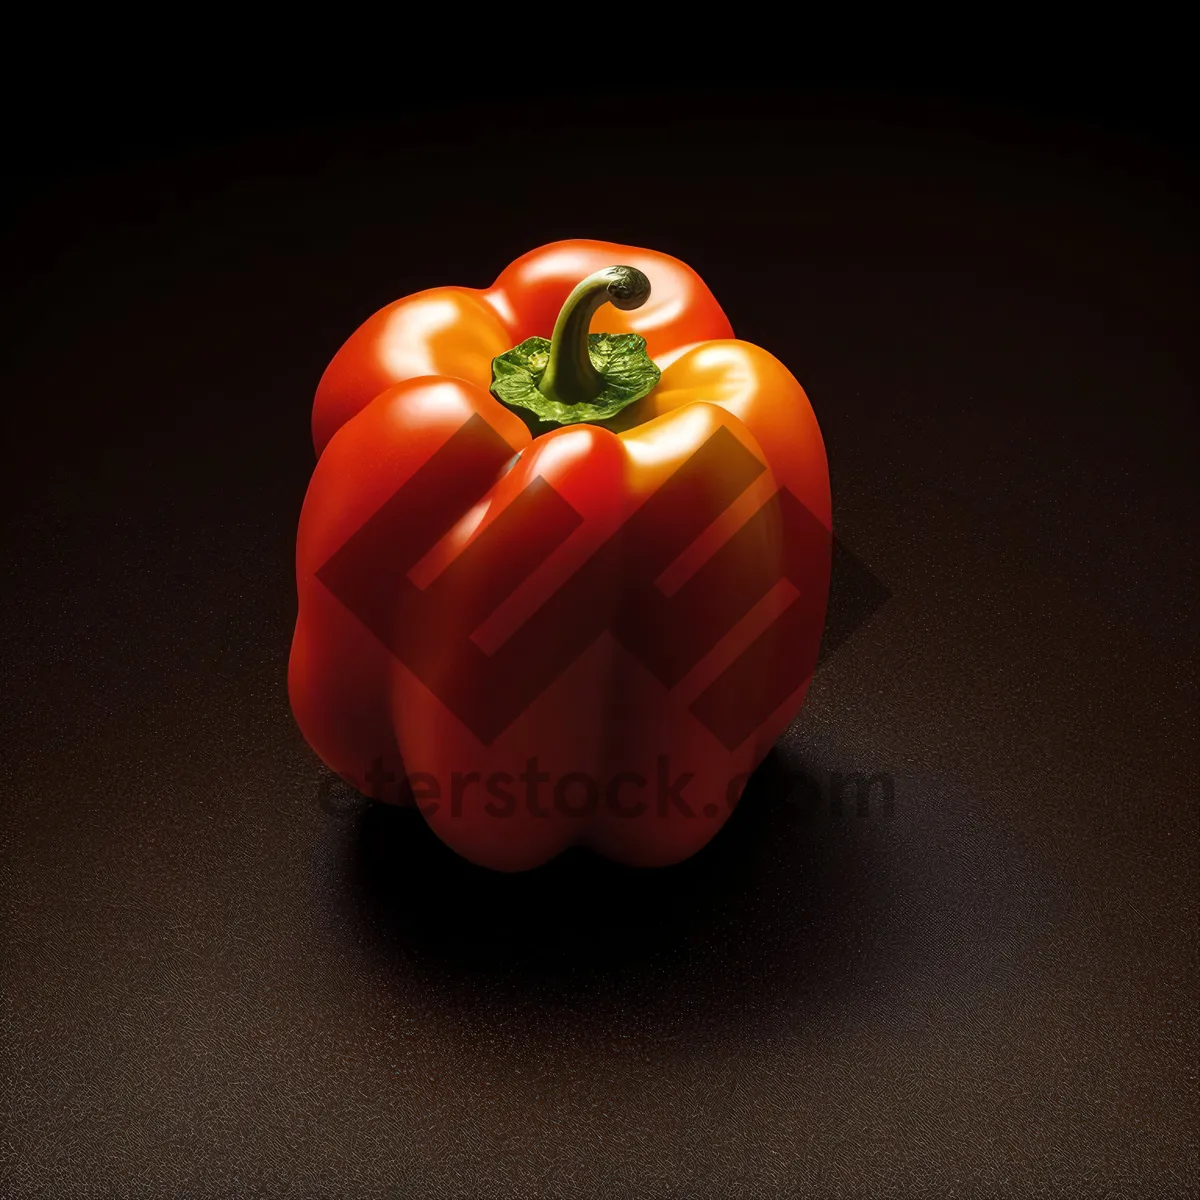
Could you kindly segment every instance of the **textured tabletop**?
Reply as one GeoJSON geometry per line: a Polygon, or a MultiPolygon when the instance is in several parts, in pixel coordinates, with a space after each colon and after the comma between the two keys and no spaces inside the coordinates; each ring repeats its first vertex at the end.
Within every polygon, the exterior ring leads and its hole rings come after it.
{"type": "Polygon", "coordinates": [[[60,174],[29,190],[8,237],[4,391],[9,450],[6,772],[1,890],[6,1196],[1183,1196],[1197,1193],[1197,856],[1194,613],[1195,169],[1177,150],[1115,132],[998,111],[730,102],[687,121],[660,98],[648,111],[585,109],[549,171],[506,170],[495,146],[566,123],[560,105],[420,113],[407,120],[280,130],[60,174]],[[571,235],[665,249],[702,273],[741,337],[771,349],[808,389],[828,443],[839,546],[827,649],[804,709],[714,844],[681,868],[639,874],[576,854],[526,876],[494,876],[454,859],[411,812],[370,805],[329,780],[291,721],[286,692],[296,520],[312,463],[308,408],[325,361],[360,320],[398,295],[448,282],[482,286],[525,249],[571,235]],[[864,809],[835,792],[835,777],[879,776],[864,809]]]}

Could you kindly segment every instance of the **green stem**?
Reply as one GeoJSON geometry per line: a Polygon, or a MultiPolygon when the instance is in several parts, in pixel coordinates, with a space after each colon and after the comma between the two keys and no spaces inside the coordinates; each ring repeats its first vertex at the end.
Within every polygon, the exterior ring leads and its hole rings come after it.
{"type": "Polygon", "coordinates": [[[565,301],[554,326],[546,369],[537,385],[538,391],[551,400],[570,405],[594,401],[604,388],[604,380],[592,364],[588,348],[588,335],[593,315],[607,301],[625,312],[641,307],[650,295],[650,282],[643,272],[628,266],[612,266],[589,275],[574,288],[565,301]]]}

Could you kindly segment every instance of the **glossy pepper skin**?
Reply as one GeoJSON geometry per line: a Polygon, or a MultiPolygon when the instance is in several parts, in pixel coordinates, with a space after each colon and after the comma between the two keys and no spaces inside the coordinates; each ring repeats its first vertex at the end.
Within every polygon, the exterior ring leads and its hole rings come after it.
{"type": "MultiPolygon", "coordinates": [[[[297,543],[298,618],[288,672],[293,711],[307,741],[330,768],[366,793],[373,790],[367,774],[414,781],[414,794],[433,832],[466,859],[501,871],[532,868],[577,843],[624,863],[654,867],[684,860],[708,842],[727,818],[748,777],[790,722],[804,700],[823,629],[830,568],[831,518],[827,459],[815,415],[801,385],[771,353],[736,338],[720,306],[694,270],[666,254],[596,241],[564,241],[528,253],[504,270],[491,288],[439,287],[398,300],[369,318],[334,355],[317,388],[311,425],[318,459],[302,510],[297,543]],[[705,448],[721,447],[739,480],[732,503],[715,501],[716,519],[681,535],[684,549],[656,582],[667,598],[743,531],[727,577],[734,593],[752,575],[753,605],[730,598],[723,584],[681,612],[627,587],[620,566],[599,575],[580,606],[606,629],[577,653],[563,649],[564,669],[496,735],[479,738],[429,688],[430,670],[453,676],[436,682],[470,693],[473,658],[438,646],[456,622],[469,628],[478,647],[502,662],[505,643],[529,645],[530,623],[632,519],[638,511],[705,448]],[[475,555],[514,575],[499,606],[472,607],[477,588],[445,603],[430,625],[424,683],[327,587],[327,564],[473,418],[485,432],[471,466],[483,495],[440,536],[409,575],[419,588],[433,588],[475,544],[509,540],[512,556],[475,555]],[[651,281],[649,300],[630,312],[605,303],[592,320],[593,331],[641,334],[662,379],[608,424],[570,424],[539,434],[491,393],[493,360],[531,336],[549,337],[564,303],[581,279],[615,264],[636,268],[651,281]],[[692,703],[752,642],[766,666],[753,686],[780,700],[744,740],[731,748],[695,717],[692,703]],[[626,645],[668,639],[691,610],[701,624],[710,608],[733,614],[730,632],[666,686],[626,645]],[[522,565],[520,505],[547,483],[578,517],[551,555],[522,565]],[[782,489],[813,519],[802,538],[762,512],[782,489]]],[[[539,633],[551,642],[569,637],[558,624],[539,633]]],[[[391,597],[375,590],[375,606],[384,620],[391,597]]],[[[688,525],[687,508],[663,520],[688,525]]],[[[354,585],[367,593],[368,563],[354,585]]],[[[730,484],[713,472],[713,494],[730,484]]]]}

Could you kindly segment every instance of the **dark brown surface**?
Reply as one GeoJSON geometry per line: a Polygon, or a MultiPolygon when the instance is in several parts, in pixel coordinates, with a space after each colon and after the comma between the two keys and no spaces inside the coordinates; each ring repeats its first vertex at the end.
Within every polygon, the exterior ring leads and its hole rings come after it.
{"type": "MultiPolygon", "coordinates": [[[[59,177],[28,193],[4,252],[15,284],[4,385],[10,452],[8,667],[2,908],[7,1195],[370,1196],[1195,1195],[1198,1169],[1194,484],[1195,170],[1179,150],[1047,119],[904,104],[849,116],[817,97],[792,106],[715,106],[700,125],[662,119],[621,134],[623,186],[580,197],[595,150],[534,178],[497,160],[495,139],[549,119],[532,107],[277,134],[59,177]],[[321,788],[322,773],[291,721],[285,693],[295,523],[311,463],[307,406],[325,361],[359,320],[398,294],[441,283],[485,284],[517,253],[560,236],[597,236],[677,253],[703,273],[743,337],[773,349],[808,388],[827,437],[839,534],[892,595],[821,667],[806,708],[728,828],[687,866],[644,876],[573,858],[526,877],[494,878],[453,860],[411,814],[369,809],[321,788]],[[892,774],[895,814],[836,812],[826,792],[789,798],[773,779],[790,769],[892,774]]],[[[869,585],[843,573],[833,598],[835,624],[869,602],[869,585]]]]}

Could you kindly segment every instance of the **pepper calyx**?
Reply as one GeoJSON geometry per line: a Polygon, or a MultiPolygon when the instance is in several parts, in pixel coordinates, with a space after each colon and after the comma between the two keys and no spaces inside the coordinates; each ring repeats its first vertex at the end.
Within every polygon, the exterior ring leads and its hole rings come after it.
{"type": "Polygon", "coordinates": [[[646,340],[638,334],[588,333],[587,352],[590,363],[602,381],[601,390],[592,399],[567,404],[543,393],[539,387],[550,361],[551,339],[531,337],[493,360],[492,394],[509,407],[524,410],[544,424],[565,425],[607,421],[650,392],[659,382],[661,372],[646,352],[646,340]]]}

